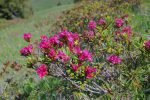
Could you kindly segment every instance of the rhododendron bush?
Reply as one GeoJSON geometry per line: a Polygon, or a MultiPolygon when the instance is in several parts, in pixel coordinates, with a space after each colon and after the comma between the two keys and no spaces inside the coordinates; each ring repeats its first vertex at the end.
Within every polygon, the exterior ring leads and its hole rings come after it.
{"type": "MultiPolygon", "coordinates": [[[[56,23],[52,25],[50,35],[41,35],[38,39],[34,40],[33,39],[34,34],[27,32],[22,35],[23,41],[26,45],[18,50],[21,56],[25,58],[23,65],[16,62],[5,62],[1,72],[0,71],[2,78],[6,74],[12,75],[13,78],[7,78],[6,82],[8,85],[3,86],[4,92],[0,94],[0,98],[13,99],[18,100],[22,99],[33,100],[37,99],[46,100],[84,100],[82,99],[91,100],[144,100],[148,99],[150,91],[150,38],[143,36],[140,32],[136,32],[136,28],[142,29],[141,26],[136,23],[137,20],[133,18],[139,18],[134,16],[135,12],[132,10],[137,10],[142,0],[82,0],[82,2],[78,2],[71,10],[64,11],[62,15],[57,19],[56,23]],[[13,70],[12,74],[8,71],[9,69],[13,70]],[[19,80],[17,76],[22,77],[19,80]],[[10,68],[8,67],[10,64],[10,68]]],[[[47,25],[45,20],[42,25],[47,25]]],[[[143,12],[143,9],[140,10],[143,12]]],[[[38,26],[40,27],[40,23],[38,26]]],[[[140,31],[144,32],[143,30],[140,31]]]]}
{"type": "Polygon", "coordinates": [[[132,26],[128,25],[128,18],[127,14],[122,16],[110,17],[106,16],[98,19],[87,19],[87,21],[81,29],[81,33],[73,32],[69,31],[69,28],[64,28],[59,32],[51,36],[41,35],[39,42],[30,41],[32,37],[30,33],[24,34],[24,40],[30,45],[23,47],[20,51],[21,55],[27,57],[27,66],[36,70],[37,74],[41,79],[46,78],[49,76],[58,77],[62,79],[67,83],[63,84],[66,92],[66,88],[72,94],[75,92],[80,93],[84,93],[90,97],[97,98],[97,97],[104,98],[117,98],[140,99],[146,97],[145,92],[148,87],[148,77],[150,62],[150,39],[143,37],[139,34],[132,31],[132,26]]]}

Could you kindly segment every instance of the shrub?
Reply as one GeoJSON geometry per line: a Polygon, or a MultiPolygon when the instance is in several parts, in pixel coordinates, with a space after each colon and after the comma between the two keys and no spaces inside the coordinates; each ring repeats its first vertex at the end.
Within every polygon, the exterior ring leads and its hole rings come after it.
{"type": "Polygon", "coordinates": [[[63,15],[58,18],[58,20],[53,26],[52,33],[56,33],[58,30],[62,30],[63,28],[67,28],[71,31],[80,33],[81,35],[81,31],[84,31],[79,27],[85,27],[84,25],[88,20],[93,19],[99,19],[103,17],[106,17],[107,15],[112,16],[122,15],[125,13],[129,13],[128,9],[129,10],[131,10],[136,3],[138,2],[137,6],[139,7],[140,5],[140,0],[83,0],[81,4],[80,2],[77,6],[70,10],[64,12],[63,15]]]}
{"type": "Polygon", "coordinates": [[[26,17],[34,12],[31,11],[33,10],[31,9],[33,8],[29,7],[28,2],[28,0],[1,0],[0,3],[0,18],[11,19],[18,17],[22,18],[26,17]]]}
{"type": "MultiPolygon", "coordinates": [[[[108,17],[103,17],[98,20],[96,19],[88,20],[86,24],[83,25],[86,27],[79,27],[83,30],[83,34],[74,33],[69,31],[65,29],[61,31],[50,37],[46,36],[42,36],[37,46],[34,46],[34,50],[27,55],[22,55],[31,59],[28,63],[28,67],[29,66],[36,70],[38,75],[42,78],[47,75],[57,77],[64,79],[65,84],[63,84],[66,95],[63,96],[70,98],[73,93],[82,93],[87,95],[91,98],[105,98],[105,97],[113,99],[120,98],[137,99],[141,99],[146,98],[145,91],[148,87],[148,72],[150,64],[149,62],[150,58],[149,45],[149,40],[143,37],[139,34],[133,32],[131,27],[128,23],[128,16],[118,16],[114,18],[106,16],[108,17]],[[68,91],[70,91],[68,97],[68,91]]],[[[26,41],[30,44],[32,42],[26,41]]]]}

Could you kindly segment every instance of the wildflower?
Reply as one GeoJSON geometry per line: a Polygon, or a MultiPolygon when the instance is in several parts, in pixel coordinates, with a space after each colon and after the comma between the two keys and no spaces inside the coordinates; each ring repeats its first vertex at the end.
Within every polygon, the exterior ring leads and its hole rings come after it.
{"type": "Polygon", "coordinates": [[[150,50],[150,40],[148,40],[144,42],[144,47],[148,50],[150,50]]]}
{"type": "Polygon", "coordinates": [[[72,50],[75,45],[75,43],[73,42],[69,42],[68,45],[69,48],[72,52],[72,50]]]}
{"type": "Polygon", "coordinates": [[[59,42],[59,46],[61,47],[65,44],[63,42],[59,42]]]}
{"type": "Polygon", "coordinates": [[[51,48],[48,55],[50,58],[55,59],[56,58],[56,54],[57,54],[55,50],[52,48],[51,48]]]}
{"type": "Polygon", "coordinates": [[[95,29],[96,27],[96,22],[94,21],[90,21],[88,24],[88,28],[91,30],[95,29]]]}
{"type": "Polygon", "coordinates": [[[98,23],[100,25],[105,25],[106,23],[105,19],[103,18],[101,18],[98,23]]]}
{"type": "Polygon", "coordinates": [[[83,34],[83,36],[89,39],[95,38],[94,37],[94,32],[92,31],[87,31],[85,30],[83,34]]]}
{"type": "Polygon", "coordinates": [[[42,35],[41,38],[41,40],[47,40],[49,38],[45,35],[42,35]]]}
{"type": "Polygon", "coordinates": [[[96,72],[97,69],[90,66],[87,66],[84,71],[85,71],[86,77],[87,78],[92,78],[93,77],[93,73],[96,72]]]}
{"type": "Polygon", "coordinates": [[[123,33],[127,33],[129,37],[130,36],[132,35],[132,30],[130,26],[127,26],[123,28],[122,31],[123,33]]]}
{"type": "Polygon", "coordinates": [[[82,52],[80,46],[75,46],[72,51],[74,52],[72,53],[78,54],[78,55],[82,52]]]}
{"type": "Polygon", "coordinates": [[[117,18],[116,17],[115,22],[116,27],[121,28],[119,27],[123,26],[124,22],[122,18],[117,18]]]}
{"type": "Polygon", "coordinates": [[[48,74],[46,67],[46,65],[45,64],[41,64],[36,70],[36,71],[40,78],[42,78],[47,74],[48,74]]]}
{"type": "Polygon", "coordinates": [[[74,40],[72,36],[73,33],[66,30],[63,31],[58,34],[58,36],[61,42],[67,43],[68,42],[73,42],[74,40]]]}
{"type": "Polygon", "coordinates": [[[45,52],[50,51],[48,50],[52,47],[51,46],[48,40],[48,39],[43,39],[45,40],[41,40],[39,44],[40,49],[41,49],[45,52]]]}
{"type": "Polygon", "coordinates": [[[71,64],[72,69],[75,71],[77,71],[80,66],[79,64],[71,64]]]}
{"type": "Polygon", "coordinates": [[[31,33],[24,33],[23,36],[24,40],[28,42],[30,42],[31,37],[31,33]]]}
{"type": "Polygon", "coordinates": [[[21,55],[26,56],[31,55],[31,54],[33,50],[33,45],[31,44],[27,45],[29,46],[23,47],[20,51],[21,55]]]}
{"type": "Polygon", "coordinates": [[[87,60],[92,61],[92,57],[91,53],[87,50],[86,49],[84,50],[80,52],[79,51],[78,57],[79,55],[79,60],[82,61],[83,61],[87,60]]]}
{"type": "Polygon", "coordinates": [[[64,53],[64,52],[60,50],[60,52],[59,50],[56,58],[59,59],[57,58],[61,59],[62,62],[66,62],[71,59],[70,58],[70,57],[64,53]]]}
{"type": "Polygon", "coordinates": [[[57,36],[55,34],[54,36],[49,38],[49,43],[54,46],[55,45],[59,44],[59,41],[57,36]]]}
{"type": "Polygon", "coordinates": [[[119,56],[114,55],[110,55],[107,59],[108,61],[114,64],[117,64],[121,62],[121,58],[117,57],[119,56]]]}
{"type": "Polygon", "coordinates": [[[77,33],[72,33],[72,38],[73,36],[74,41],[79,40],[79,34],[77,33]]]}

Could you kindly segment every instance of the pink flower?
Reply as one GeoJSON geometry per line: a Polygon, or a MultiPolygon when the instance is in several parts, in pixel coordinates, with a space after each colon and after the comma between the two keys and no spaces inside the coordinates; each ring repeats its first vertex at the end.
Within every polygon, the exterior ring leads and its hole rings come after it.
{"type": "Polygon", "coordinates": [[[71,59],[70,58],[70,57],[64,53],[64,52],[60,50],[60,52],[59,50],[56,58],[59,59],[57,58],[61,59],[62,62],[66,62],[71,59]]]}
{"type": "Polygon", "coordinates": [[[91,30],[95,29],[96,27],[96,22],[94,21],[90,21],[88,24],[88,28],[91,30]]]}
{"type": "Polygon", "coordinates": [[[59,46],[61,47],[65,44],[63,42],[59,42],[59,46]]]}
{"type": "Polygon", "coordinates": [[[47,40],[49,38],[45,35],[42,35],[41,38],[41,40],[47,40]]]}
{"type": "Polygon", "coordinates": [[[73,53],[80,55],[80,53],[82,53],[80,46],[75,46],[72,51],[73,51],[73,53]]]}
{"type": "Polygon", "coordinates": [[[31,54],[33,50],[33,45],[31,44],[27,45],[29,46],[24,47],[21,49],[20,50],[21,55],[26,56],[32,55],[31,54]]]}
{"type": "Polygon", "coordinates": [[[124,22],[122,18],[117,18],[116,17],[115,22],[116,27],[121,28],[119,27],[123,26],[124,22]]]}
{"type": "Polygon", "coordinates": [[[73,33],[66,30],[63,31],[58,34],[60,41],[65,42],[73,42],[74,40],[72,36],[73,33]]]}
{"type": "Polygon", "coordinates": [[[108,61],[114,64],[117,64],[121,62],[121,58],[117,57],[119,56],[114,55],[110,55],[107,59],[108,61]]]}
{"type": "Polygon", "coordinates": [[[24,33],[23,36],[24,40],[28,42],[30,42],[31,37],[31,33],[24,33]]]}
{"type": "Polygon", "coordinates": [[[80,61],[84,61],[87,60],[92,61],[92,57],[91,53],[87,50],[86,49],[82,51],[78,54],[79,58],[80,61]]]}
{"type": "Polygon", "coordinates": [[[144,47],[148,50],[150,50],[150,40],[148,40],[144,42],[144,47]]]}
{"type": "Polygon", "coordinates": [[[101,18],[98,23],[100,25],[105,25],[106,23],[105,19],[103,18],[101,18]]]}
{"type": "Polygon", "coordinates": [[[51,48],[48,55],[50,58],[55,59],[57,53],[56,52],[53,48],[51,48]]]}
{"type": "Polygon", "coordinates": [[[54,45],[58,45],[59,43],[58,37],[55,35],[54,36],[49,38],[49,43],[54,46],[54,45]]]}
{"type": "Polygon", "coordinates": [[[73,36],[74,41],[77,40],[79,40],[79,34],[77,33],[72,33],[72,38],[73,36]]]}
{"type": "Polygon", "coordinates": [[[97,71],[97,69],[89,66],[88,65],[85,69],[86,78],[92,78],[93,77],[93,73],[97,71]]]}
{"type": "Polygon", "coordinates": [[[40,78],[42,78],[47,74],[48,74],[46,67],[46,65],[45,64],[41,64],[36,70],[36,71],[40,78]]]}
{"type": "Polygon", "coordinates": [[[68,45],[69,49],[72,51],[74,46],[75,46],[74,42],[69,42],[68,45]]]}
{"type": "Polygon", "coordinates": [[[83,36],[90,39],[94,38],[94,32],[92,31],[87,31],[85,30],[83,34],[83,36]]]}
{"type": "Polygon", "coordinates": [[[42,38],[39,44],[40,49],[45,52],[48,52],[51,47],[51,43],[50,45],[49,40],[47,37],[42,37],[42,38]]]}
{"type": "Polygon", "coordinates": [[[75,71],[77,71],[80,66],[79,64],[71,64],[72,69],[75,71]]]}
{"type": "Polygon", "coordinates": [[[123,33],[129,34],[127,35],[130,36],[132,35],[132,30],[130,26],[127,26],[122,29],[123,33]]]}

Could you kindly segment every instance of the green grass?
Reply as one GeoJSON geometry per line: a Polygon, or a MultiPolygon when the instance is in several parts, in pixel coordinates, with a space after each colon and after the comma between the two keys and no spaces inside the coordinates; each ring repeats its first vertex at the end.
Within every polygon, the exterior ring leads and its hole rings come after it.
{"type": "Polygon", "coordinates": [[[144,0],[144,1],[141,6],[140,9],[140,11],[134,12],[133,13],[134,16],[132,16],[132,22],[134,23],[132,23],[134,27],[134,30],[141,33],[142,34],[148,36],[146,35],[150,35],[150,0],[144,0]]]}
{"type": "Polygon", "coordinates": [[[57,5],[60,1],[61,6],[62,5],[72,4],[73,2],[73,0],[31,0],[31,4],[33,8],[33,11],[37,11],[45,9],[47,9],[57,6],[57,5]]]}

